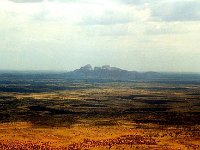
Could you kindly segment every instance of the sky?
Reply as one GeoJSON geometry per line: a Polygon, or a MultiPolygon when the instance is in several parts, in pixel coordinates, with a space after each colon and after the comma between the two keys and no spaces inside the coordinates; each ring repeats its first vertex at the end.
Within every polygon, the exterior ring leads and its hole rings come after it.
{"type": "Polygon", "coordinates": [[[200,72],[200,0],[0,0],[0,70],[58,70],[69,71],[80,67],[86,64],[90,64],[94,66],[101,66],[106,64],[117,67],[129,70],[144,71],[192,72],[200,72]]]}

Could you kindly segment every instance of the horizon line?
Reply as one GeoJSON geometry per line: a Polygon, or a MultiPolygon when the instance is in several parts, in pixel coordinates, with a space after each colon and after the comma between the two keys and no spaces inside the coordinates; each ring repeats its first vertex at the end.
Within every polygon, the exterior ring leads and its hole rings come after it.
{"type": "MultiPolygon", "coordinates": [[[[23,70],[17,69],[0,69],[0,73],[10,73],[19,72],[24,73],[28,72],[26,73],[32,73],[30,72],[35,73],[33,72],[38,73],[64,73],[71,72],[77,69],[71,70],[56,70],[40,69],[42,70],[36,69],[29,70],[27,69],[25,70],[21,69],[23,70]]],[[[133,71],[145,73],[143,72],[152,72],[163,73],[178,74],[200,74],[200,72],[190,71],[154,71],[150,70],[146,71],[128,70],[124,69],[124,70],[129,71],[133,71]]]]}

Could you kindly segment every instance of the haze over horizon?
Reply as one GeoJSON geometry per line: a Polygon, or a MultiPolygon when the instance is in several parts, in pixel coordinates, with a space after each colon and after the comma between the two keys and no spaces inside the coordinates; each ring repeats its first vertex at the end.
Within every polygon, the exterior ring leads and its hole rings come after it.
{"type": "Polygon", "coordinates": [[[59,0],[0,0],[0,70],[74,70],[86,64],[90,64],[94,66],[101,66],[106,64],[128,70],[145,71],[190,72],[200,72],[200,14],[200,1],[196,0],[117,0],[59,0]]]}

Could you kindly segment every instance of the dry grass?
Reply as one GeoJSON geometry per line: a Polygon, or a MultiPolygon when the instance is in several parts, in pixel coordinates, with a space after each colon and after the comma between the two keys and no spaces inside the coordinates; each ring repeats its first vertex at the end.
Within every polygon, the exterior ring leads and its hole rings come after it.
{"type": "MultiPolygon", "coordinates": [[[[109,149],[122,148],[124,147],[128,149],[131,148],[135,149],[139,148],[164,149],[199,149],[200,147],[199,134],[194,135],[194,132],[181,128],[167,128],[163,129],[158,127],[160,126],[143,124],[144,126],[148,126],[148,129],[140,128],[139,129],[133,124],[128,122],[124,122],[124,125],[112,126],[92,126],[85,124],[77,124],[72,127],[68,128],[63,127],[55,128],[36,128],[29,123],[21,122],[16,123],[6,123],[0,124],[0,140],[1,146],[8,147],[17,146],[24,150],[32,145],[31,149],[45,147],[46,149],[50,148],[59,149],[109,149]]],[[[200,131],[200,126],[195,126],[196,130],[200,131]]]]}

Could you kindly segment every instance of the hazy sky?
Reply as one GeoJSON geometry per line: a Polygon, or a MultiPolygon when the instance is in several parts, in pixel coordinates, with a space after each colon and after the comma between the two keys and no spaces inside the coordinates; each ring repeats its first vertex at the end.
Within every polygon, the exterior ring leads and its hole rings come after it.
{"type": "Polygon", "coordinates": [[[0,0],[0,70],[72,70],[81,66],[89,63],[95,66],[99,66],[107,64],[129,70],[146,71],[169,71],[200,72],[200,0],[0,0]]]}

